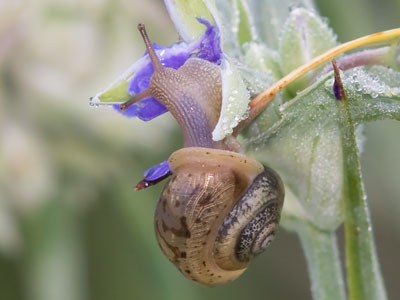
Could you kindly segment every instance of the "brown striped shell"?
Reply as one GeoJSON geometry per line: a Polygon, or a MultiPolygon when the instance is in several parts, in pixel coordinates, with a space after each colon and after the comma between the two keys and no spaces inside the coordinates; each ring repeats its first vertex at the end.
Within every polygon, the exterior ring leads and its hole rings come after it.
{"type": "Polygon", "coordinates": [[[278,223],[284,195],[283,184],[277,174],[249,157],[231,151],[194,147],[180,149],[172,154],[169,161],[173,174],[164,189],[158,203],[155,215],[155,229],[157,238],[161,248],[170,261],[174,263],[183,274],[193,280],[208,285],[222,284],[234,280],[244,272],[251,257],[264,249],[272,239],[278,223]]]}

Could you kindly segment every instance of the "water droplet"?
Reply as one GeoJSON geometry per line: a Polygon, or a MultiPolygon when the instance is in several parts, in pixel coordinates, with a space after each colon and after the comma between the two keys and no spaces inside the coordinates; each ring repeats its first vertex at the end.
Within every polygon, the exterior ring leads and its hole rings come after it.
{"type": "Polygon", "coordinates": [[[392,97],[392,91],[389,89],[388,89],[384,91],[383,94],[385,97],[392,97]]]}
{"type": "Polygon", "coordinates": [[[330,89],[331,89],[334,83],[334,79],[333,78],[329,78],[331,79],[326,80],[324,86],[330,89]]]}

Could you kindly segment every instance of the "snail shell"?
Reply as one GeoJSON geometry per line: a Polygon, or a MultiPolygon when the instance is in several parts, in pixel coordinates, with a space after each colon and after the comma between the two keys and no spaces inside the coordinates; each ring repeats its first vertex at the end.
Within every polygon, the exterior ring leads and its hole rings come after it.
{"type": "Polygon", "coordinates": [[[284,196],[284,188],[281,180],[275,172],[247,156],[230,151],[197,147],[179,149],[170,156],[169,162],[173,175],[165,186],[158,203],[155,215],[155,229],[157,238],[161,248],[170,261],[175,264],[184,275],[195,281],[208,285],[222,284],[233,280],[242,274],[248,266],[251,257],[263,251],[273,239],[280,217],[284,196]]]}

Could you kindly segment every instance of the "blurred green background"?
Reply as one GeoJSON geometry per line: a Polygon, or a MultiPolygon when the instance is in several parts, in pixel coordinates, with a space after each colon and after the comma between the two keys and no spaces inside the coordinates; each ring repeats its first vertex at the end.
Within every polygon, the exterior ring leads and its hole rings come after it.
{"type": "MultiPolygon", "coordinates": [[[[134,192],[132,186],[139,181],[144,170],[161,161],[182,144],[177,126],[168,114],[148,123],[126,118],[106,107],[96,109],[88,106],[88,98],[109,84],[144,52],[144,47],[136,28],[137,22],[145,22],[153,40],[161,44],[172,44],[178,37],[161,0],[114,0],[40,0],[34,1],[0,0],[0,299],[66,300],[155,299],[310,299],[308,275],[300,244],[294,234],[281,230],[276,242],[233,284],[216,288],[206,288],[188,281],[163,256],[156,242],[153,230],[153,214],[162,184],[140,192],[134,192]]],[[[375,122],[363,128],[366,136],[362,164],[379,256],[390,299],[400,299],[398,279],[400,274],[400,183],[400,122],[375,122]]],[[[322,16],[326,17],[342,42],[370,33],[399,26],[400,0],[346,0],[327,1],[321,0],[316,2],[322,16]]]]}

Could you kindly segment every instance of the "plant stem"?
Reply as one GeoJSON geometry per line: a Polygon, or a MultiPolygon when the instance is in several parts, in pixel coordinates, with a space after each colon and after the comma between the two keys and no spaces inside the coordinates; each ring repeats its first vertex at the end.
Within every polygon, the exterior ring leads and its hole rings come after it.
{"type": "Polygon", "coordinates": [[[345,287],[341,267],[339,254],[335,232],[322,231],[310,224],[299,221],[294,221],[293,226],[289,226],[298,233],[307,262],[311,284],[311,290],[314,300],[342,300],[346,299],[345,292],[345,287]]]}
{"type": "Polygon", "coordinates": [[[342,120],[341,124],[344,162],[344,198],[345,220],[346,257],[347,277],[347,282],[349,293],[349,300],[355,300],[362,299],[381,300],[387,298],[385,289],[378,261],[372,230],[372,226],[365,194],[362,181],[359,156],[355,134],[355,126],[352,120],[348,103],[346,99],[342,99],[338,104],[342,120]]]}

